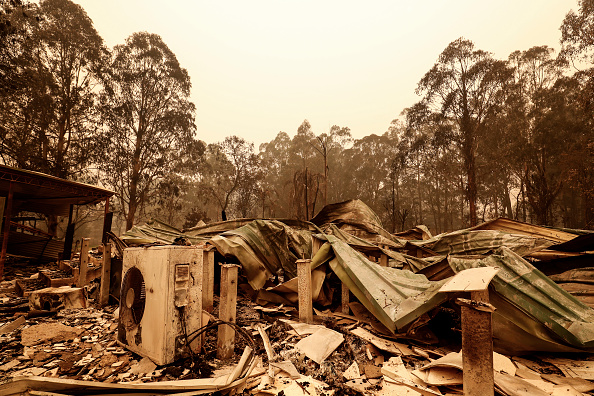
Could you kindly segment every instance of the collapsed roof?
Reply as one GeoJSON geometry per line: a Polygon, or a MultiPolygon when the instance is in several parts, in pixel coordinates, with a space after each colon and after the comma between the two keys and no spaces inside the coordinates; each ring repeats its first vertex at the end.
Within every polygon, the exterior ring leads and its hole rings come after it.
{"type": "Polygon", "coordinates": [[[425,227],[419,226],[407,233],[391,234],[382,228],[377,215],[361,201],[355,200],[327,206],[310,223],[291,220],[243,219],[197,227],[184,232],[156,221],[132,229],[122,237],[128,243],[171,243],[177,238],[185,238],[193,243],[210,243],[221,255],[241,264],[244,275],[261,300],[292,303],[297,301],[295,260],[312,257],[314,238],[324,243],[312,259],[312,278],[314,301],[321,305],[330,304],[331,294],[327,280],[332,272],[391,333],[404,332],[425,314],[439,307],[448,305],[455,296],[439,291],[446,279],[466,269],[489,266],[500,269],[490,285],[491,302],[496,308],[493,318],[494,345],[496,350],[515,354],[532,351],[570,352],[594,350],[594,310],[561,287],[538,268],[553,262],[563,264],[557,267],[576,271],[575,265],[583,267],[583,261],[572,261],[578,256],[591,263],[591,234],[586,231],[557,230],[504,219],[498,219],[473,228],[432,236],[425,227]],[[271,286],[268,280],[282,273],[289,281],[277,286],[271,286]],[[372,259],[381,255],[388,256],[387,266],[381,266],[372,259]],[[556,250],[563,251],[565,245],[571,254],[547,254],[556,250]],[[570,244],[580,233],[585,242],[570,244]]]}

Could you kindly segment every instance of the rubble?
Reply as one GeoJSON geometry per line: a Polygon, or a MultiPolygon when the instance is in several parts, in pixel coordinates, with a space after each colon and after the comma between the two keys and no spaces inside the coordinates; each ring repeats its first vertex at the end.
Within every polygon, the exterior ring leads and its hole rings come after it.
{"type": "MultiPolygon", "coordinates": [[[[209,243],[216,247],[217,263],[237,263],[224,268],[239,269],[238,277],[229,282],[206,270],[203,276],[216,277],[221,296],[202,294],[202,302],[211,297],[212,308],[204,306],[201,328],[191,325],[178,336],[182,345],[192,345],[192,351],[170,363],[155,362],[117,341],[120,307],[99,304],[98,282],[75,288],[77,265],[70,262],[71,277],[64,262],[38,273],[12,272],[10,281],[0,284],[0,394],[14,394],[32,390],[60,395],[85,393],[283,395],[462,395],[465,369],[461,338],[461,309],[457,302],[492,312],[495,352],[492,357],[494,388],[500,395],[582,395],[594,392],[594,358],[590,353],[594,343],[594,311],[563,290],[536,267],[544,262],[534,257],[568,241],[568,233],[554,234],[530,226],[511,236],[493,222],[484,227],[435,236],[423,227],[396,235],[387,233],[374,218],[358,223],[356,217],[370,214],[361,208],[352,212],[327,210],[319,219],[332,219],[332,224],[254,220],[244,220],[203,226],[183,233],[160,223],[150,232],[137,227],[127,241],[153,242],[151,235],[171,242],[183,234],[190,242],[209,243]],[[311,273],[311,316],[301,322],[298,303],[301,292],[296,262],[301,258],[311,273]],[[225,346],[232,349],[230,359],[218,359],[217,328],[228,327],[237,336],[225,346]],[[488,289],[489,303],[477,301],[468,292],[488,289]],[[16,295],[24,280],[39,290],[26,289],[27,299],[16,295]],[[68,279],[69,285],[56,288],[59,279],[68,279]],[[68,303],[64,295],[77,295],[68,303]]],[[[587,267],[580,267],[556,279],[588,281],[587,267]]],[[[101,259],[98,254],[89,259],[89,271],[100,272],[101,259]]],[[[185,301],[186,294],[176,289],[176,302],[185,301]]],[[[507,227],[520,227],[512,222],[499,222],[507,227]]],[[[131,306],[136,296],[126,294],[131,306]]]]}
{"type": "MultiPolygon", "coordinates": [[[[328,312],[326,317],[315,316],[316,325],[306,325],[280,317],[273,319],[260,310],[253,309],[256,305],[241,295],[239,301],[240,307],[237,321],[244,329],[254,329],[254,320],[265,327],[276,361],[270,362],[273,372],[273,380],[260,387],[263,377],[267,372],[262,363],[253,367],[252,376],[241,386],[243,390],[235,394],[273,395],[284,394],[306,395],[305,389],[312,395],[351,394],[383,395],[415,393],[437,395],[461,389],[455,372],[434,370],[449,356],[457,356],[454,370],[460,371],[461,354],[447,354],[443,346],[428,346],[408,341],[398,342],[373,334],[372,326],[328,312]],[[323,361],[317,362],[301,352],[296,345],[322,330],[345,339],[323,361]],[[413,349],[423,350],[428,358],[413,349]]],[[[112,306],[102,310],[92,308],[61,310],[55,318],[31,319],[3,337],[0,365],[0,378],[7,382],[0,386],[0,391],[21,382],[23,375],[31,375],[27,387],[47,390],[49,385],[58,394],[67,393],[58,382],[46,382],[50,379],[74,380],[83,385],[105,383],[126,389],[125,384],[182,382],[194,378],[207,378],[207,372],[194,372],[190,359],[159,367],[149,360],[120,347],[115,341],[116,322],[112,306]]],[[[504,391],[531,373],[532,380],[548,381],[550,385],[579,386],[582,393],[594,390],[594,384],[582,378],[579,383],[563,375],[566,361],[553,361],[563,369],[557,369],[552,365],[541,366],[547,357],[542,356],[542,361],[538,358],[524,358],[523,362],[529,361],[533,369],[515,360],[513,364],[517,371],[515,377],[508,358],[500,371],[506,373],[498,386],[504,391]]],[[[228,364],[214,358],[216,342],[206,340],[204,360],[211,362],[211,372],[228,364]]],[[[256,351],[265,349],[264,342],[256,342],[256,351]]],[[[526,389],[540,389],[534,384],[530,387],[523,383],[526,389]]],[[[236,345],[236,353],[240,352],[242,345],[236,345]]],[[[175,388],[168,388],[167,392],[173,392],[175,388]]]]}
{"type": "Polygon", "coordinates": [[[56,311],[60,309],[65,309],[86,308],[86,300],[82,288],[75,288],[67,286],[62,286],[60,287],[50,287],[33,291],[29,295],[29,300],[30,308],[33,309],[51,311],[56,311]]]}

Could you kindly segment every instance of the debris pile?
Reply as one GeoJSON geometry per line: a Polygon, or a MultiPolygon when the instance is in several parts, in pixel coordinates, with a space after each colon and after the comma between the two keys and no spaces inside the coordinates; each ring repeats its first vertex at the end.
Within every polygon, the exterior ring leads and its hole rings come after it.
{"type": "MultiPolygon", "coordinates": [[[[100,290],[110,289],[92,280],[101,277],[101,251],[82,259],[45,268],[37,272],[13,271],[0,286],[0,381],[0,394],[16,394],[28,389],[56,394],[109,393],[143,394],[210,393],[256,395],[454,395],[463,393],[466,351],[463,347],[465,306],[491,315],[494,350],[492,358],[494,388],[500,395],[573,395],[594,394],[594,312],[588,304],[593,246],[590,233],[567,230],[556,230],[500,219],[470,229],[434,236],[422,225],[405,233],[391,234],[384,230],[375,215],[358,200],[328,206],[312,221],[245,219],[206,225],[183,231],[155,221],[133,229],[121,238],[127,245],[200,244],[213,262],[204,259],[202,328],[191,327],[194,318],[181,315],[181,331],[176,336],[176,346],[187,353],[170,364],[158,365],[139,351],[133,352],[118,340],[120,307],[101,302],[100,290]],[[236,334],[231,359],[218,359],[220,329],[229,326],[236,334]],[[238,294],[223,297],[224,281],[219,268],[236,267],[228,263],[239,264],[239,279],[230,283],[238,294]],[[233,308],[232,321],[218,314],[230,304],[233,308]],[[314,306],[303,314],[305,292],[314,306]],[[576,280],[580,287],[561,286],[554,281],[569,284],[576,280]],[[214,294],[221,284],[221,300],[214,294]],[[80,273],[86,274],[81,286],[80,273]]],[[[179,292],[179,286],[190,278],[176,269],[173,303],[181,305],[195,297],[179,292]]],[[[121,307],[130,310],[144,292],[144,284],[122,295],[121,307]]],[[[118,239],[112,256],[121,256],[124,246],[118,239]]],[[[109,281],[119,285],[124,277],[120,273],[109,281]]],[[[139,338],[134,343],[149,342],[139,338]]]]}
{"type": "MultiPolygon", "coordinates": [[[[462,357],[457,343],[427,345],[421,342],[380,335],[363,318],[327,311],[314,315],[315,325],[298,322],[295,309],[274,310],[257,305],[245,298],[240,298],[237,323],[252,335],[256,345],[256,363],[243,383],[234,388],[234,394],[271,395],[383,395],[414,394],[429,395],[462,394],[462,357]]],[[[196,378],[216,378],[227,375],[235,368],[244,345],[237,343],[235,358],[230,362],[218,361],[215,356],[216,341],[211,334],[207,339],[200,371],[189,358],[159,368],[149,359],[133,354],[116,343],[117,320],[110,306],[102,311],[94,308],[62,310],[53,318],[25,319],[24,315],[7,322],[0,330],[1,343],[0,378],[6,382],[0,388],[9,391],[15,380],[28,376],[37,379],[38,384],[28,385],[41,390],[48,384],[40,379],[62,379],[111,383],[115,385],[180,381],[196,378]]],[[[594,360],[578,360],[556,357],[549,354],[536,354],[520,357],[509,357],[494,353],[495,386],[502,395],[555,395],[559,394],[580,395],[594,390],[594,360]]]]}

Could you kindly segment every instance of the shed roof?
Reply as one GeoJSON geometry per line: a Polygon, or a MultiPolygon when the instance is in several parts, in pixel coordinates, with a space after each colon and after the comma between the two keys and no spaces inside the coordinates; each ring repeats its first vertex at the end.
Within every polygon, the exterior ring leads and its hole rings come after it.
{"type": "Polygon", "coordinates": [[[71,204],[81,205],[98,203],[112,196],[114,192],[109,190],[86,184],[63,179],[38,172],[15,168],[0,164],[0,196],[7,196],[12,181],[13,187],[13,212],[24,211],[56,215],[68,215],[68,211],[71,204]]]}

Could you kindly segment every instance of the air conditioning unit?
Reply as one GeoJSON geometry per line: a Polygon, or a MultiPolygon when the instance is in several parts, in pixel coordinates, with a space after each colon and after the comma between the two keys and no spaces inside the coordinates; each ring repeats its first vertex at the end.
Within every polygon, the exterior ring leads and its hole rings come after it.
{"type": "MultiPolygon", "coordinates": [[[[150,358],[155,364],[162,365],[169,364],[188,353],[184,331],[184,323],[188,334],[201,327],[202,309],[203,246],[151,246],[125,249],[123,258],[118,337],[119,343],[139,355],[150,358]]],[[[199,351],[199,340],[194,340],[191,346],[193,351],[199,351]]]]}

